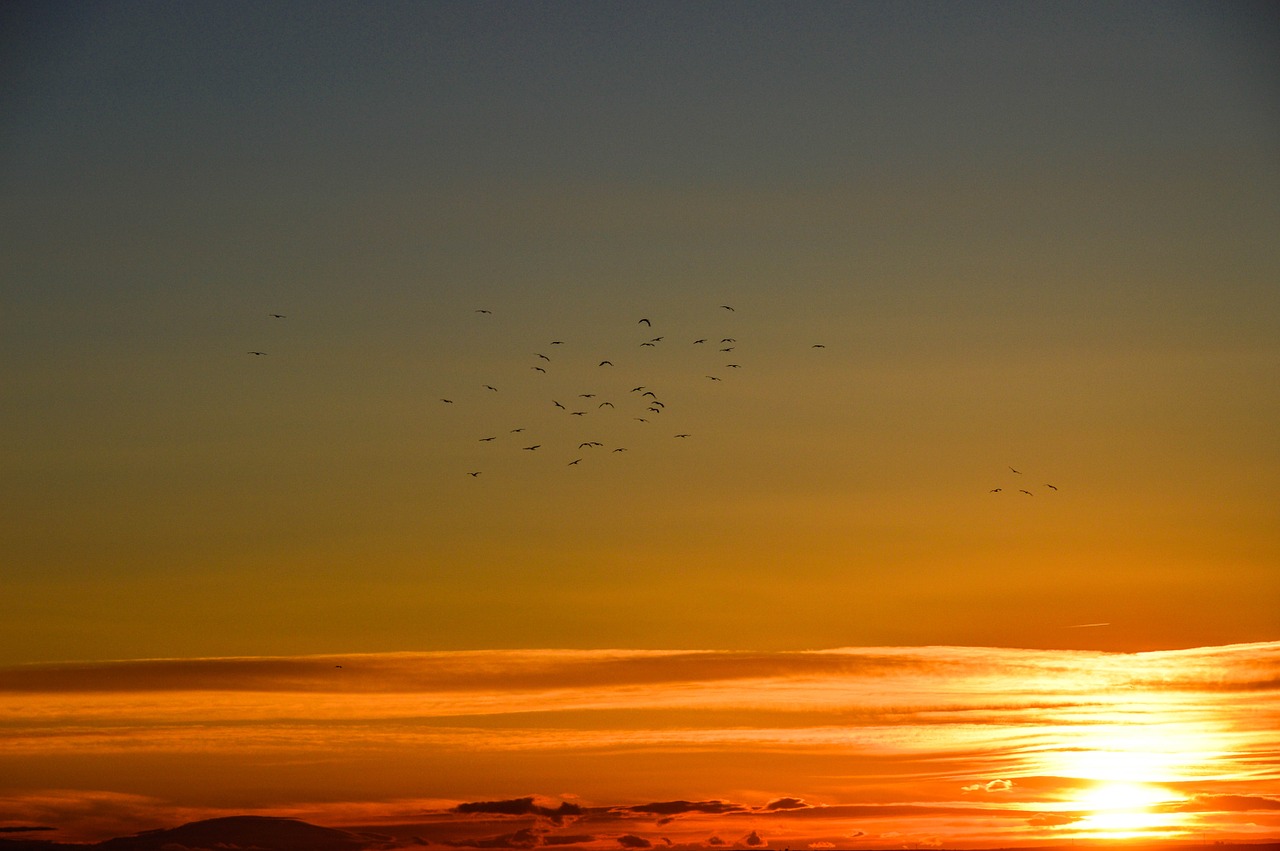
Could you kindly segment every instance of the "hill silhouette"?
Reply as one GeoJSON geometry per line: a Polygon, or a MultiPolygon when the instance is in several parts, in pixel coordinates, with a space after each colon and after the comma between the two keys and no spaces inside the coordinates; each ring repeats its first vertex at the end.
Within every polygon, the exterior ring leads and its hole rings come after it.
{"type": "Polygon", "coordinates": [[[395,844],[390,837],[373,834],[364,834],[314,825],[297,819],[265,816],[233,816],[191,822],[174,828],[153,830],[90,844],[68,844],[35,839],[0,839],[0,851],[216,851],[353,851],[395,844]]]}

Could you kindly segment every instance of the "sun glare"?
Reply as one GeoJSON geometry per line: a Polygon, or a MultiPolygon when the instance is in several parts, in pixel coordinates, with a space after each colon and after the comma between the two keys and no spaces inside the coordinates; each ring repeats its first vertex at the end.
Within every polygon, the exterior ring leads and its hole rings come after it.
{"type": "Polygon", "coordinates": [[[1154,806],[1178,799],[1178,796],[1158,787],[1142,783],[1122,782],[1106,782],[1085,791],[1075,801],[1086,813],[1076,827],[1093,835],[1117,838],[1140,836],[1177,827],[1181,814],[1153,811],[1154,806]]]}

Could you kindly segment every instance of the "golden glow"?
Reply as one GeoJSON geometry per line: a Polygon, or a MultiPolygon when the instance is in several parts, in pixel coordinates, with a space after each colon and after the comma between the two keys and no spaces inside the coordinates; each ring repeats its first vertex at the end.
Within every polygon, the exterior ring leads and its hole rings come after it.
{"type": "Polygon", "coordinates": [[[1178,826],[1184,818],[1182,814],[1153,812],[1152,808],[1179,798],[1166,790],[1148,784],[1124,782],[1109,782],[1090,789],[1081,795],[1077,802],[1089,812],[1076,827],[1094,835],[1112,838],[1139,837],[1155,831],[1163,832],[1178,826]]]}

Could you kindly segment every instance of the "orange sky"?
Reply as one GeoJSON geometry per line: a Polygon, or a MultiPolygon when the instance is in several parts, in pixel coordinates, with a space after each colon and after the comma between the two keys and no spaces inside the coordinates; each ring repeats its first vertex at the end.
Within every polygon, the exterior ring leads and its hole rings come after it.
{"type": "Polygon", "coordinates": [[[487,651],[308,657],[202,659],[8,667],[0,671],[0,723],[6,732],[0,755],[0,820],[13,824],[52,823],[62,840],[86,840],[228,814],[268,814],[471,847],[569,842],[595,848],[617,848],[621,836],[700,847],[758,836],[771,847],[886,847],[905,843],[992,846],[1118,836],[1242,840],[1274,837],[1280,818],[1275,754],[1280,745],[1274,689],[1280,667],[1280,646],[1273,643],[1136,654],[945,647],[858,649],[813,652],[487,651]]]}
{"type": "Polygon", "coordinates": [[[0,282],[0,810],[7,826],[46,826],[85,839],[214,814],[284,814],[478,845],[837,845],[1046,842],[1138,828],[1160,834],[1274,838],[1276,744],[1265,733],[1280,620],[1280,83],[1274,25],[1261,6],[1194,2],[1066,4],[555,2],[80,4],[6,3],[0,24],[0,282]],[[1098,815],[1092,783],[1103,797],[1146,813],[1098,815]]]}

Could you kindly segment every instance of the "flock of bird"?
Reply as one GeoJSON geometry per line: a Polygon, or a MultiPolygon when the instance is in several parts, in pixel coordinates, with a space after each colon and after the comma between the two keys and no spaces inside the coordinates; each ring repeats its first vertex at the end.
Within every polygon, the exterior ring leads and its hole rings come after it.
{"type": "MultiPolygon", "coordinates": [[[[529,372],[547,381],[543,417],[526,417],[541,420],[548,437],[541,437],[527,425],[508,423],[474,437],[476,446],[494,446],[514,442],[522,452],[561,452],[564,467],[578,467],[591,456],[612,455],[629,452],[620,420],[651,428],[670,419],[668,402],[653,385],[619,379],[613,355],[585,359],[561,354],[568,343],[557,338],[546,342],[546,351],[530,352],[529,372]],[[549,381],[560,367],[566,365],[594,364],[597,376],[570,391],[549,381]],[[546,428],[546,413],[567,418],[578,418],[577,437],[564,439],[564,429],[546,428]],[[603,431],[612,437],[609,444],[600,439],[603,431]],[[554,438],[556,443],[543,443],[554,438]]],[[[709,385],[722,382],[726,376],[744,367],[737,355],[738,341],[731,328],[721,328],[721,333],[677,341],[662,333],[652,337],[653,320],[643,316],[634,323],[640,333],[625,344],[641,349],[678,345],[703,351],[701,359],[691,356],[681,362],[711,371],[703,372],[700,378],[709,385]]],[[[500,394],[497,384],[484,382],[475,389],[486,394],[500,394]]],[[[671,440],[690,439],[690,431],[667,431],[671,440]]],[[[488,308],[476,308],[473,313],[480,318],[494,315],[488,308]]],[[[468,477],[478,478],[485,472],[483,468],[464,470],[468,477]]],[[[454,407],[460,400],[450,397],[440,397],[441,404],[454,407]]],[[[734,307],[725,303],[718,308],[725,315],[737,313],[734,307]]],[[[991,487],[990,494],[1014,492],[1013,488],[991,487]]],[[[1016,488],[1018,495],[1034,496],[1036,492],[1027,488],[1016,488]]],[[[257,358],[268,355],[265,351],[251,350],[246,353],[257,358]]],[[[268,313],[269,319],[284,320],[286,314],[268,313]]],[[[1059,488],[1046,482],[1043,487],[1054,493],[1059,488]]],[[[570,370],[576,381],[582,381],[580,371],[570,370]]],[[[824,343],[812,343],[810,349],[825,349],[824,343]]],[[[1010,472],[1021,477],[1021,471],[1009,465],[1010,472]]]]}
{"type": "MultiPolygon", "coordinates": [[[[534,410],[520,410],[515,416],[511,407],[500,407],[493,413],[509,420],[473,437],[476,444],[498,448],[514,440],[522,452],[560,454],[560,464],[571,468],[598,462],[602,457],[630,452],[632,440],[642,437],[636,428],[646,429],[645,440],[659,434],[670,440],[687,440],[692,433],[667,424],[679,421],[677,397],[689,402],[688,381],[693,380],[710,388],[743,369],[732,320],[736,308],[726,304],[717,308],[722,319],[715,334],[678,339],[671,333],[663,333],[648,316],[635,319],[629,340],[620,334],[607,351],[583,354],[583,345],[560,339],[546,341],[545,348],[527,353],[527,362],[513,361],[514,365],[527,370],[520,389],[529,391],[528,376],[533,376],[536,388],[520,397],[537,399],[534,410]],[[678,361],[680,372],[673,373],[645,351],[682,346],[686,351],[678,361]],[[675,398],[667,394],[671,382],[681,383],[675,398]],[[633,349],[633,357],[624,355],[627,347],[633,349]]],[[[446,396],[439,401],[446,406],[468,406],[488,410],[481,399],[446,396]]],[[[496,382],[479,384],[475,392],[491,396],[502,393],[496,382]]],[[[466,470],[468,476],[478,479],[485,471],[485,466],[466,470]]],[[[473,313],[482,320],[493,315],[490,309],[478,308],[473,313]]],[[[492,462],[496,455],[481,456],[492,462]]],[[[823,349],[819,342],[810,348],[823,349]]]]}

